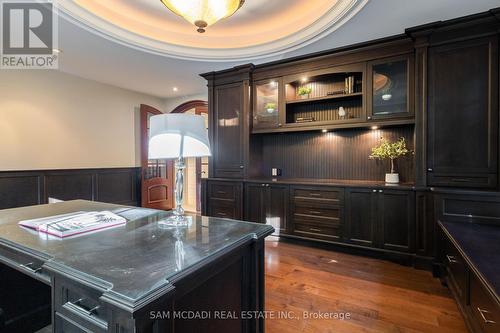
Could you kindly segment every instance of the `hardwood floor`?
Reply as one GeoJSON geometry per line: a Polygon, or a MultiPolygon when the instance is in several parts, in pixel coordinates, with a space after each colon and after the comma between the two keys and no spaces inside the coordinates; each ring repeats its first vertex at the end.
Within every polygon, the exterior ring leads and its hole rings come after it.
{"type": "Polygon", "coordinates": [[[302,332],[306,333],[383,332],[397,332],[454,333],[467,332],[463,319],[447,288],[441,285],[438,279],[434,279],[431,273],[380,260],[279,242],[272,236],[266,242],[266,311],[271,311],[276,318],[266,320],[266,333],[275,333],[302,332]],[[341,313],[345,313],[346,319],[303,318],[304,311],[310,314],[329,313],[332,317],[341,313]]]}

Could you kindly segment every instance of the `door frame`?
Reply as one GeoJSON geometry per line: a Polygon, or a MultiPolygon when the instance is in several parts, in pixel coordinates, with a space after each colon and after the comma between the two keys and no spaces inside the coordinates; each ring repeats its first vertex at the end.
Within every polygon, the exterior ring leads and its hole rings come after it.
{"type": "MultiPolygon", "coordinates": [[[[145,195],[145,187],[146,175],[149,165],[148,150],[149,152],[148,119],[148,114],[160,115],[164,113],[151,106],[144,104],[140,104],[140,125],[141,147],[141,206],[145,208],[148,204],[148,199],[145,195]]],[[[173,183],[173,161],[166,161],[166,171],[169,183],[167,188],[171,191],[167,195],[167,205],[171,208],[173,208],[173,190],[174,192],[173,183]]]]}

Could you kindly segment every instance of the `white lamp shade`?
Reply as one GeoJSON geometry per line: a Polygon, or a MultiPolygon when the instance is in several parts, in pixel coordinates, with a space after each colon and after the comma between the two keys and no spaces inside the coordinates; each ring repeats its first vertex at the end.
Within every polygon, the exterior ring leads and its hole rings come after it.
{"type": "Polygon", "coordinates": [[[149,142],[149,159],[162,159],[184,157],[197,157],[210,156],[210,147],[204,117],[199,115],[181,114],[163,114],[150,117],[149,142]]]}

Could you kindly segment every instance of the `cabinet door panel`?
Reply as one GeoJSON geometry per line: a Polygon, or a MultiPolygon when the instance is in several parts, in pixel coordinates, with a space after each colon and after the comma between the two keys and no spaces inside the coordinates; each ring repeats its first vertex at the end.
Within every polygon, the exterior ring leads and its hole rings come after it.
{"type": "Polygon", "coordinates": [[[245,184],[245,220],[250,222],[261,223],[265,223],[265,215],[264,198],[266,190],[265,184],[245,184]]]}
{"type": "Polygon", "coordinates": [[[284,185],[272,185],[266,189],[268,189],[268,196],[266,204],[267,208],[266,215],[266,223],[272,225],[275,229],[275,234],[287,233],[289,228],[288,229],[289,193],[289,187],[284,185]]]}
{"type": "Polygon", "coordinates": [[[431,48],[429,50],[428,129],[428,185],[470,187],[496,187],[497,162],[498,112],[498,62],[497,37],[493,37],[459,42],[431,48]],[[485,181],[480,177],[475,181],[474,176],[493,174],[494,181],[485,181]]]}
{"type": "Polygon", "coordinates": [[[235,178],[243,176],[243,167],[244,163],[243,148],[243,133],[244,93],[243,85],[240,83],[214,87],[214,94],[215,99],[213,108],[214,116],[213,125],[214,130],[213,143],[214,145],[213,158],[214,171],[215,177],[226,177],[235,178]]]}
{"type": "Polygon", "coordinates": [[[378,222],[381,228],[380,233],[381,239],[380,243],[383,248],[396,251],[410,252],[414,249],[415,221],[415,198],[413,192],[390,190],[384,190],[378,194],[378,222]]]}
{"type": "Polygon", "coordinates": [[[373,189],[347,189],[346,192],[345,212],[346,220],[346,240],[351,243],[364,246],[375,247],[376,245],[376,200],[377,196],[373,189]]]}
{"type": "Polygon", "coordinates": [[[413,104],[414,58],[410,55],[394,57],[368,62],[367,84],[368,92],[367,96],[368,120],[399,118],[404,118],[413,117],[413,104]]]}

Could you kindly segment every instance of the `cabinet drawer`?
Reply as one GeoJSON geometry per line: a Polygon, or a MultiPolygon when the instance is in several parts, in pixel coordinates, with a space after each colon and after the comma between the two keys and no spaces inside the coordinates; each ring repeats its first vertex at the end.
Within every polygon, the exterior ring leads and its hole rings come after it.
{"type": "Polygon", "coordinates": [[[482,333],[493,333],[500,332],[500,306],[493,297],[475,275],[472,275],[470,282],[470,311],[472,312],[473,320],[481,329],[482,333]]]}
{"type": "Polygon", "coordinates": [[[294,214],[305,215],[327,218],[339,219],[341,214],[339,208],[334,208],[330,209],[321,207],[311,207],[303,206],[299,204],[296,204],[294,208],[294,214]]]}
{"type": "Polygon", "coordinates": [[[428,177],[429,185],[436,186],[464,187],[484,187],[484,188],[496,186],[496,175],[473,175],[475,176],[467,175],[458,175],[454,176],[444,175],[429,174],[428,177]]]}
{"type": "Polygon", "coordinates": [[[61,314],[56,312],[55,315],[55,319],[54,332],[57,333],[64,333],[68,332],[79,333],[89,333],[93,332],[89,330],[74,322],[68,318],[61,314]]]}
{"type": "Polygon", "coordinates": [[[230,184],[220,183],[210,183],[209,186],[208,195],[209,193],[209,199],[215,198],[218,199],[236,200],[239,195],[240,186],[235,184],[229,183],[230,184]]]}
{"type": "Polygon", "coordinates": [[[464,260],[455,247],[447,238],[446,243],[444,257],[444,263],[448,274],[449,280],[452,284],[452,286],[462,304],[465,304],[466,300],[466,286],[467,268],[464,260]]]}
{"type": "Polygon", "coordinates": [[[41,259],[34,257],[34,256],[23,251],[12,247],[6,244],[0,244],[0,262],[1,262],[36,279],[45,283],[50,284],[50,277],[47,272],[46,273],[42,267],[44,263],[41,259]]]}
{"type": "Polygon", "coordinates": [[[328,202],[332,203],[343,204],[343,198],[344,194],[343,189],[330,189],[306,188],[292,188],[292,196],[296,201],[303,200],[319,200],[328,202]]]}
{"type": "Polygon", "coordinates": [[[237,219],[241,218],[240,210],[239,205],[231,201],[222,200],[218,199],[209,199],[208,215],[214,217],[237,219]]]}
{"type": "Polygon", "coordinates": [[[325,224],[313,223],[309,221],[301,220],[294,219],[294,233],[300,236],[317,238],[332,239],[339,239],[341,236],[341,225],[337,224],[331,224],[329,225],[325,224]]]}
{"type": "Polygon", "coordinates": [[[107,317],[107,305],[100,301],[101,292],[92,289],[73,282],[64,278],[56,277],[55,288],[55,310],[56,312],[92,332],[106,332],[108,328],[107,317]]]}

